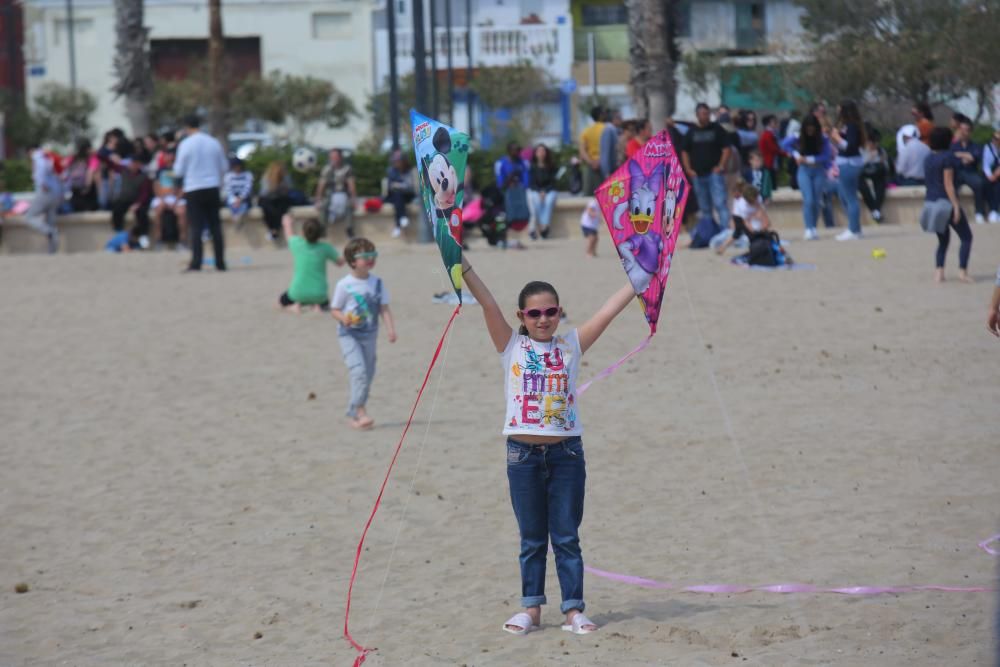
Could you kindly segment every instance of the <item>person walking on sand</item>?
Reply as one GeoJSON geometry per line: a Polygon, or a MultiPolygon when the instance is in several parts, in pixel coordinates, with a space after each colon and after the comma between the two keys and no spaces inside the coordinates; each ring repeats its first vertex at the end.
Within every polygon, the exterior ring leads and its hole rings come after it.
{"type": "Polygon", "coordinates": [[[61,180],[55,171],[51,157],[37,144],[30,152],[32,163],[32,174],[34,185],[34,196],[24,216],[27,224],[47,237],[49,254],[54,253],[58,250],[58,233],[56,223],[56,216],[59,208],[63,201],[63,188],[61,180]]]}
{"type": "Polygon", "coordinates": [[[389,342],[394,344],[397,340],[394,322],[389,306],[389,294],[380,278],[371,273],[375,265],[378,254],[373,243],[367,239],[359,237],[348,242],[344,249],[344,257],[351,270],[350,274],[341,279],[336,285],[331,303],[331,314],[338,322],[338,338],[349,374],[350,398],[347,413],[350,425],[357,429],[368,429],[374,426],[374,420],[368,415],[366,407],[376,367],[376,348],[380,315],[385,322],[389,342]]]}
{"type": "Polygon", "coordinates": [[[580,635],[596,631],[599,627],[585,615],[583,584],[584,566],[578,532],[583,516],[586,468],[576,383],[582,357],[611,323],[636,297],[630,283],[615,292],[593,316],[576,329],[562,335],[555,334],[563,312],[554,286],[537,280],[527,283],[519,294],[516,316],[520,326],[516,331],[508,323],[488,288],[475,272],[465,256],[462,261],[463,281],[482,307],[487,330],[504,370],[506,457],[510,496],[520,535],[521,605],[525,610],[515,614],[501,626],[504,632],[522,636],[539,627],[541,608],[546,602],[544,590],[548,546],[552,544],[562,597],[561,611],[566,617],[561,629],[580,635]]]}
{"type": "Polygon", "coordinates": [[[968,221],[959,201],[955,184],[955,173],[961,164],[950,150],[952,133],[948,128],[936,128],[931,132],[930,141],[931,154],[926,158],[925,165],[926,190],[925,201],[920,220],[921,227],[928,232],[936,232],[938,239],[936,261],[935,280],[942,283],[945,279],[944,264],[950,238],[950,229],[954,228],[961,241],[959,253],[959,280],[966,283],[974,282],[967,271],[973,237],[968,221]]]}
{"type": "Polygon", "coordinates": [[[203,257],[203,233],[208,230],[212,238],[215,267],[219,271],[225,271],[224,242],[220,216],[221,199],[220,192],[224,177],[229,165],[221,143],[216,139],[200,130],[200,120],[195,114],[185,120],[185,137],[178,146],[174,172],[182,181],[192,255],[187,272],[201,271],[203,257]]]}

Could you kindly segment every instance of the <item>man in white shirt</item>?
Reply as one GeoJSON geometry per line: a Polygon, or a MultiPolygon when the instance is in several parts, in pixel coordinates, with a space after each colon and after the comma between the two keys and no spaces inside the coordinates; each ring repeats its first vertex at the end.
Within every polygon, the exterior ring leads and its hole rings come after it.
{"type": "Polygon", "coordinates": [[[190,266],[185,271],[197,271],[201,270],[203,249],[202,237],[207,228],[212,236],[215,265],[217,270],[225,272],[224,245],[220,216],[221,199],[219,191],[229,164],[220,141],[199,130],[200,122],[197,116],[191,115],[185,122],[185,137],[178,146],[174,169],[176,176],[182,179],[192,253],[190,266]]]}
{"type": "Polygon", "coordinates": [[[912,130],[903,135],[904,146],[898,155],[896,163],[897,181],[899,185],[923,185],[925,180],[924,167],[924,161],[931,152],[930,148],[919,139],[919,133],[914,125],[912,130]]]}

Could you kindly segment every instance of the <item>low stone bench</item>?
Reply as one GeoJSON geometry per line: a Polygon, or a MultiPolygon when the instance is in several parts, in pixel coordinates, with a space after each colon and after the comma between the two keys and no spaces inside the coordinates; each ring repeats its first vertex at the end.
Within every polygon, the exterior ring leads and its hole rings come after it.
{"type": "MultiPolygon", "coordinates": [[[[64,214],[58,217],[61,253],[101,251],[112,234],[109,211],[64,214]]],[[[355,234],[367,237],[377,243],[393,243],[416,242],[418,238],[417,226],[424,218],[416,207],[411,207],[409,218],[412,222],[399,239],[391,239],[394,222],[391,206],[386,205],[377,213],[355,213],[355,234]]],[[[883,211],[884,223],[917,224],[923,203],[924,187],[894,187],[888,190],[883,211]]],[[[800,192],[786,188],[775,191],[767,213],[778,232],[790,235],[803,230],[803,223],[800,192]]],[[[240,231],[236,230],[227,210],[223,210],[222,215],[226,244],[233,249],[264,247],[269,245],[260,209],[253,208],[240,231]]],[[[47,251],[46,238],[16,217],[11,217],[3,227],[1,254],[42,253],[47,251]]],[[[560,194],[554,210],[550,238],[578,238],[582,236],[578,222],[589,198],[560,194]]],[[[313,206],[292,207],[291,212],[298,225],[304,220],[317,215],[313,206]]],[[[344,223],[337,223],[330,229],[330,241],[341,247],[346,241],[344,223]]],[[[844,215],[835,195],[834,210],[838,225],[847,225],[844,215]]],[[[965,188],[963,199],[967,212],[972,214],[972,196],[965,188]]],[[[873,224],[865,205],[861,202],[862,224],[873,224]]]]}

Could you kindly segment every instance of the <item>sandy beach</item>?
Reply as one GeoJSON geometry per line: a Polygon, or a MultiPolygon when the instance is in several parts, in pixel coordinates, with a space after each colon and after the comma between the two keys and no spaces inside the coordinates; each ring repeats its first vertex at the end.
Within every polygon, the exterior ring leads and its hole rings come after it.
{"type": "MultiPolygon", "coordinates": [[[[342,637],[346,588],[357,540],[451,307],[430,302],[448,284],[434,247],[385,243],[376,270],[391,291],[400,342],[379,342],[379,369],[369,407],[378,428],[358,433],[344,426],[347,385],[334,323],[328,315],[279,313],[272,306],[292,274],[286,252],[234,250],[228,274],[180,275],[186,254],[0,257],[0,516],[0,665],[349,665],[355,653],[342,637]]],[[[678,585],[807,583],[819,586],[997,586],[997,561],[976,544],[1000,530],[1000,342],[985,331],[986,308],[1000,256],[1000,225],[975,226],[971,270],[978,284],[932,283],[934,240],[914,225],[870,229],[862,242],[792,243],[792,256],[817,270],[771,273],[736,268],[709,252],[678,251],[658,332],[649,348],[581,399],[589,482],[581,541],[588,566],[678,585]]],[[[574,636],[559,630],[559,590],[551,560],[542,630],[520,638],[499,630],[518,604],[517,531],[507,492],[500,368],[475,305],[457,317],[368,538],[354,594],[351,627],[357,640],[378,648],[365,665],[604,665],[991,665],[996,658],[996,593],[922,592],[861,597],[832,594],[702,594],[648,589],[587,575],[588,615],[603,627],[597,634],[574,636]]],[[[558,286],[572,328],[626,280],[604,233],[596,260],[585,259],[581,240],[553,241],[506,253],[475,244],[469,257],[509,313],[525,280],[546,279],[558,286]]],[[[591,376],[639,343],[648,330],[637,308],[629,308],[585,357],[582,375],[591,376]]],[[[957,275],[957,239],[953,239],[948,276],[957,275]]]]}

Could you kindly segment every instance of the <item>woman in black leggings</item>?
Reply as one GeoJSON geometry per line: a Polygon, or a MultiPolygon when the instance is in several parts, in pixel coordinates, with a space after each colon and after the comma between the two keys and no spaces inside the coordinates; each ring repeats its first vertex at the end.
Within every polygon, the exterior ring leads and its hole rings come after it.
{"type": "Polygon", "coordinates": [[[968,283],[973,282],[967,271],[972,242],[972,233],[964,212],[961,208],[954,183],[954,175],[960,164],[950,151],[952,133],[949,129],[939,127],[932,130],[930,137],[930,147],[933,152],[925,160],[926,193],[921,223],[925,230],[937,232],[938,241],[935,278],[937,282],[944,282],[944,262],[950,239],[950,231],[953,227],[960,239],[959,262],[959,280],[968,283]]]}

